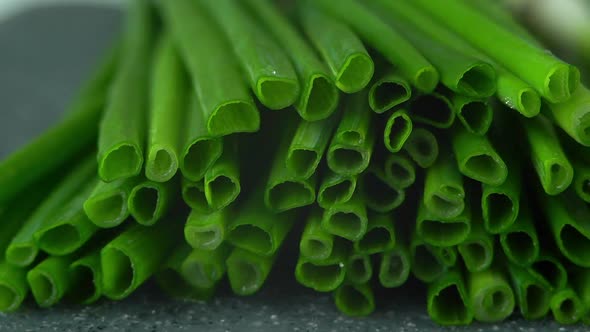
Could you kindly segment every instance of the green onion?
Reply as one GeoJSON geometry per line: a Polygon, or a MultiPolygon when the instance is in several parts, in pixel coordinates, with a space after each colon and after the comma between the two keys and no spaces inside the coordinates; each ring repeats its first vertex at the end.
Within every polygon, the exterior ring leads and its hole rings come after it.
{"type": "Polygon", "coordinates": [[[334,291],[334,301],[337,308],[343,313],[349,316],[358,317],[367,316],[374,312],[376,308],[373,290],[367,282],[363,284],[343,284],[334,291]]]}
{"type": "Polygon", "coordinates": [[[354,243],[354,251],[360,254],[369,255],[390,251],[394,249],[397,243],[396,230],[394,226],[395,221],[390,214],[384,214],[374,213],[368,215],[368,221],[367,230],[364,236],[359,240],[354,243]]]}
{"type": "Polygon", "coordinates": [[[181,273],[186,281],[194,287],[198,289],[209,289],[214,287],[224,276],[226,272],[226,267],[225,263],[231,251],[231,246],[223,244],[212,250],[193,249],[191,253],[186,257],[181,266],[181,273]]]}
{"type": "Polygon", "coordinates": [[[306,34],[330,69],[335,79],[335,85],[342,91],[346,93],[354,93],[359,91],[366,87],[370,82],[374,72],[374,64],[363,44],[359,38],[347,25],[315,8],[314,8],[309,1],[300,6],[300,18],[302,26],[306,34]]]}
{"type": "Polygon", "coordinates": [[[389,117],[386,124],[383,136],[385,146],[390,152],[395,153],[400,151],[410,136],[413,128],[412,121],[405,110],[399,110],[392,113],[389,117]]]}
{"type": "Polygon", "coordinates": [[[323,178],[318,192],[317,199],[318,205],[324,209],[328,209],[335,205],[338,205],[346,202],[350,200],[356,190],[357,182],[357,176],[346,176],[327,170],[323,173],[323,178]]]}
{"type": "Polygon", "coordinates": [[[295,132],[288,148],[286,159],[286,167],[294,173],[298,177],[307,179],[315,173],[326,150],[330,141],[337,119],[336,115],[333,115],[327,119],[311,122],[301,120],[295,132]]]}
{"type": "Polygon", "coordinates": [[[427,311],[432,320],[441,325],[467,325],[471,323],[473,318],[474,312],[467,293],[464,282],[463,277],[459,271],[455,270],[449,270],[433,282],[428,285],[427,294],[427,311]]]}
{"type": "Polygon", "coordinates": [[[238,148],[236,143],[226,140],[223,153],[219,159],[209,169],[205,175],[204,182],[205,196],[211,210],[219,210],[225,208],[236,200],[241,191],[240,178],[240,173],[238,157],[238,148]]]}
{"type": "Polygon", "coordinates": [[[439,155],[439,145],[436,137],[427,129],[419,127],[418,128],[414,127],[409,137],[404,144],[403,148],[419,167],[424,168],[429,168],[435,163],[439,155]]]}
{"type": "Polygon", "coordinates": [[[327,232],[321,227],[322,214],[320,209],[313,209],[310,213],[307,219],[306,225],[302,233],[299,244],[299,250],[301,255],[312,261],[321,261],[327,259],[331,254],[334,247],[334,243],[335,239],[334,235],[327,232]]]}
{"type": "Polygon", "coordinates": [[[373,275],[373,269],[370,255],[356,253],[352,253],[345,264],[345,274],[346,282],[357,285],[364,284],[370,281],[373,275]]]}
{"type": "Polygon", "coordinates": [[[487,269],[491,266],[494,256],[494,246],[495,240],[493,236],[485,231],[482,221],[478,215],[471,220],[471,229],[467,238],[458,245],[458,250],[468,271],[472,273],[482,271],[487,269]]]}
{"type": "Polygon", "coordinates": [[[508,264],[509,270],[511,277],[513,290],[517,300],[517,304],[523,317],[528,320],[536,319],[540,319],[546,316],[550,308],[550,299],[552,293],[548,285],[533,275],[523,268],[512,264],[508,264]]]}
{"type": "Polygon", "coordinates": [[[581,319],[582,315],[585,315],[587,310],[578,295],[573,289],[568,287],[554,293],[550,301],[550,306],[554,319],[561,324],[575,324],[581,319]]]}
{"type": "Polygon", "coordinates": [[[374,14],[359,1],[353,0],[339,1],[337,4],[329,0],[314,1],[317,6],[322,8],[329,14],[351,26],[370,46],[378,51],[391,63],[397,67],[402,75],[409,80],[412,84],[421,91],[428,92],[432,91],[436,86],[439,80],[439,74],[432,64],[407,40],[394,29],[374,14]]]}
{"type": "Polygon", "coordinates": [[[327,118],[335,111],[339,100],[339,94],[337,89],[334,85],[333,77],[325,66],[316,55],[313,49],[294,26],[283,16],[271,1],[250,0],[244,1],[263,26],[274,35],[275,39],[290,57],[297,73],[302,87],[299,100],[295,103],[295,107],[302,118],[308,121],[315,121],[327,118]]]}
{"type": "Polygon", "coordinates": [[[572,160],[574,171],[574,176],[572,185],[574,189],[578,196],[587,203],[590,203],[590,166],[582,162],[576,160],[572,160]]]}
{"type": "Polygon", "coordinates": [[[557,290],[564,289],[568,283],[568,272],[560,260],[555,254],[546,251],[541,253],[532,265],[528,269],[529,273],[539,280],[546,284],[552,290],[557,290]]]}
{"type": "Polygon", "coordinates": [[[99,128],[98,145],[98,173],[101,179],[107,182],[139,175],[142,169],[144,158],[145,139],[147,126],[146,110],[148,106],[149,76],[149,68],[151,64],[154,31],[156,23],[150,5],[144,1],[138,0],[129,2],[129,7],[123,39],[123,46],[120,64],[109,91],[109,96],[99,128]]]}
{"type": "Polygon", "coordinates": [[[26,278],[36,303],[43,308],[49,307],[57,303],[76,286],[75,281],[69,273],[69,267],[75,256],[69,255],[67,256],[51,256],[47,258],[27,272],[26,278]]]}
{"type": "Polygon", "coordinates": [[[132,225],[122,232],[101,250],[101,268],[103,272],[103,294],[109,298],[117,300],[125,298],[129,295],[153,274],[171,253],[178,238],[177,234],[181,224],[172,220],[166,220],[151,227],[147,227],[137,224],[132,225]]]}
{"type": "Polygon", "coordinates": [[[263,286],[269,274],[276,259],[277,254],[269,256],[261,256],[237,247],[232,252],[226,262],[228,278],[232,291],[236,294],[242,296],[254,294],[263,286]]]}
{"type": "Polygon", "coordinates": [[[372,110],[377,113],[380,114],[395,108],[395,107],[404,103],[410,99],[412,95],[411,87],[409,82],[394,71],[390,70],[376,79],[371,85],[368,92],[369,98],[369,104],[372,110]]]}
{"type": "Polygon", "coordinates": [[[450,268],[456,265],[458,256],[457,247],[455,246],[448,247],[444,247],[430,246],[430,250],[437,260],[446,267],[450,268]]]}
{"type": "Polygon", "coordinates": [[[520,163],[515,160],[512,156],[506,156],[510,158],[504,158],[508,169],[508,175],[503,184],[496,186],[486,184],[482,184],[482,188],[481,203],[483,220],[486,231],[492,234],[506,233],[517,220],[520,208],[520,197],[522,188],[521,171],[520,163]]]}
{"type": "Polygon", "coordinates": [[[71,263],[69,267],[69,274],[73,276],[77,281],[75,289],[70,295],[75,298],[76,302],[87,305],[97,302],[102,294],[102,271],[100,263],[100,250],[93,250],[88,254],[71,263]]]}
{"type": "Polygon", "coordinates": [[[433,282],[447,271],[447,266],[440,255],[435,254],[436,249],[426,243],[414,232],[411,239],[409,251],[410,251],[411,266],[413,275],[419,280],[426,283],[433,282]]]}
{"type": "Polygon", "coordinates": [[[426,175],[424,185],[423,203],[430,213],[437,217],[445,219],[454,218],[461,214],[465,208],[465,192],[463,184],[463,179],[450,153],[444,152],[432,166],[426,170],[426,175]]]}
{"type": "Polygon", "coordinates": [[[554,122],[572,138],[577,142],[585,146],[590,146],[590,110],[587,105],[590,101],[590,90],[584,86],[580,86],[572,95],[570,99],[562,103],[548,104],[548,109],[554,122]]]}
{"type": "Polygon", "coordinates": [[[273,256],[281,246],[285,238],[292,228],[297,215],[296,212],[290,211],[276,214],[264,207],[261,192],[259,190],[251,195],[238,210],[238,212],[228,226],[228,232],[227,239],[232,245],[252,252],[261,256],[273,256]]]}
{"type": "Polygon", "coordinates": [[[391,154],[386,157],[384,165],[385,175],[389,182],[396,188],[405,189],[411,186],[416,180],[416,172],[415,167],[413,163],[408,157],[403,154],[391,154]]]}
{"type": "Polygon", "coordinates": [[[383,170],[378,167],[370,167],[363,175],[361,179],[362,187],[364,191],[364,196],[367,208],[380,213],[387,213],[401,206],[405,199],[405,191],[400,189],[395,188],[385,175],[383,170]]]}
{"type": "Polygon", "coordinates": [[[255,20],[246,13],[236,1],[228,0],[213,2],[204,0],[199,2],[211,15],[217,22],[232,46],[233,52],[241,67],[254,93],[264,106],[270,109],[281,109],[291,105],[299,98],[300,88],[297,76],[286,53],[273,38],[268,31],[259,26],[255,20]]]}
{"type": "Polygon", "coordinates": [[[222,244],[227,235],[227,227],[229,215],[230,214],[228,209],[223,209],[209,214],[203,213],[197,210],[193,210],[190,214],[184,227],[184,234],[186,242],[193,248],[204,250],[214,250],[222,244]]]}
{"type": "MultiPolygon", "coordinates": [[[[52,191],[36,209],[31,208],[32,214],[23,222],[22,226],[11,241],[7,248],[5,253],[7,262],[14,265],[23,267],[28,266],[33,263],[40,249],[34,239],[34,235],[48,219],[52,218],[77,192],[81,188],[96,174],[96,161],[92,158],[87,158],[69,172],[69,174],[62,179],[52,191]]],[[[22,210],[27,212],[27,209],[22,210]]]]}
{"type": "Polygon", "coordinates": [[[407,280],[409,276],[411,268],[411,262],[409,250],[406,245],[398,241],[395,248],[393,250],[384,252],[380,255],[381,257],[378,279],[381,285],[386,288],[394,288],[403,285],[407,280]]]}
{"type": "MultiPolygon", "coordinates": [[[[246,81],[238,78],[242,76],[228,44],[220,30],[216,27],[214,23],[198,5],[190,0],[183,0],[172,2],[159,2],[165,22],[168,26],[175,41],[182,59],[186,65],[192,81],[192,85],[200,103],[202,122],[196,125],[202,128],[204,123],[206,130],[205,132],[214,137],[228,135],[234,133],[258,131],[260,126],[260,115],[249,92],[246,81]],[[198,43],[193,42],[198,39],[198,43]]],[[[189,128],[188,134],[195,134],[194,128],[189,128]]]]}
{"type": "Polygon", "coordinates": [[[204,183],[204,179],[200,180],[196,182],[193,182],[183,177],[182,181],[181,188],[183,200],[190,208],[202,214],[211,213],[212,211],[206,199],[205,192],[204,183]]]}
{"type": "Polygon", "coordinates": [[[352,198],[347,202],[332,206],[332,207],[324,211],[321,224],[323,229],[330,233],[341,237],[351,241],[358,241],[366,234],[368,221],[366,208],[366,204],[363,197],[359,192],[355,192],[352,198]]]}
{"type": "Polygon", "coordinates": [[[150,115],[146,165],[145,166],[145,176],[150,180],[158,182],[165,182],[170,180],[177,172],[179,165],[179,157],[184,137],[184,123],[186,119],[186,104],[189,98],[188,87],[188,79],[179,56],[175,49],[170,34],[164,34],[158,42],[155,53],[151,83],[150,115]]]}
{"type": "Polygon", "coordinates": [[[375,141],[375,134],[371,126],[371,112],[366,106],[366,96],[363,92],[349,97],[343,111],[343,115],[328,149],[327,156],[327,162],[328,166],[333,172],[345,175],[354,175],[362,173],[368,166],[373,152],[373,148],[375,141]]]}
{"type": "Polygon", "coordinates": [[[140,224],[147,226],[152,226],[162,218],[168,210],[170,205],[173,204],[175,198],[174,191],[178,189],[175,181],[171,181],[164,183],[149,181],[144,181],[135,186],[129,195],[128,202],[128,209],[132,217],[140,224]]]}
{"type": "Polygon", "coordinates": [[[4,261],[0,263],[0,311],[5,312],[11,312],[17,310],[21,305],[25,299],[29,290],[29,286],[26,278],[27,270],[4,261]]]}
{"type": "Polygon", "coordinates": [[[489,100],[469,97],[457,94],[456,94],[451,97],[451,102],[453,105],[456,116],[460,121],[465,129],[470,133],[478,135],[485,135],[492,124],[493,118],[493,111],[491,105],[489,104],[489,100]]]}
{"type": "MultiPolygon", "coordinates": [[[[590,269],[579,269],[572,272],[571,285],[573,289],[585,307],[588,308],[590,307],[590,269]]],[[[582,316],[582,320],[584,324],[588,324],[588,311],[582,316]]]]}
{"type": "Polygon", "coordinates": [[[540,249],[540,243],[539,239],[530,209],[526,206],[523,206],[520,210],[515,222],[506,229],[500,234],[500,243],[506,257],[515,264],[522,266],[529,266],[536,260],[539,255],[540,249]]]}
{"type": "Polygon", "coordinates": [[[513,312],[515,305],[514,293],[508,280],[503,272],[493,267],[487,270],[469,273],[467,277],[467,291],[475,319],[481,322],[498,322],[504,320],[513,312]]]}
{"type": "Polygon", "coordinates": [[[88,198],[84,203],[84,210],[91,221],[100,228],[112,228],[117,226],[124,222],[129,217],[130,213],[128,206],[128,200],[135,186],[142,181],[141,177],[122,179],[107,183],[102,181],[98,183],[88,198]]]}
{"type": "Polygon", "coordinates": [[[418,95],[412,99],[409,106],[409,113],[412,119],[416,122],[432,126],[437,128],[446,129],[451,127],[455,120],[455,113],[453,109],[453,106],[448,98],[442,94],[437,92],[431,92],[433,93],[418,95]]]}
{"type": "Polygon", "coordinates": [[[302,285],[306,287],[311,288],[319,292],[329,292],[335,290],[344,282],[346,273],[347,251],[346,246],[341,242],[335,242],[331,255],[327,259],[318,261],[310,260],[302,255],[299,256],[295,270],[295,276],[297,281],[302,285]]]}
{"type": "Polygon", "coordinates": [[[419,236],[427,243],[436,246],[448,247],[459,244],[467,240],[471,230],[471,212],[469,206],[465,206],[463,210],[458,216],[447,218],[441,218],[433,214],[422,201],[419,205],[416,221],[416,230],[419,236]]]}
{"type": "Polygon", "coordinates": [[[413,3],[451,29],[476,47],[484,51],[512,72],[531,84],[542,96],[552,102],[562,102],[567,100],[576,89],[579,84],[579,73],[577,69],[561,61],[543,49],[524,40],[504,27],[495,23],[479,12],[458,0],[453,0],[442,3],[422,0],[413,3]],[[505,52],[508,48],[512,52],[505,52]],[[471,29],[464,28],[470,25],[471,29]],[[529,61],[534,58],[534,62],[529,61]]]}

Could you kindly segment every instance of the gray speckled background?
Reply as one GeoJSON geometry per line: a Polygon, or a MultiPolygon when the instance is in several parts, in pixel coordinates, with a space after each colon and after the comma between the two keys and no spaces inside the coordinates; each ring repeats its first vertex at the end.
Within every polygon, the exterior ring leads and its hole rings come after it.
{"type": "MultiPolygon", "coordinates": [[[[284,252],[268,283],[259,294],[246,298],[233,297],[226,287],[222,287],[217,298],[208,304],[173,301],[166,298],[149,282],[128,299],[121,302],[102,301],[91,307],[63,306],[47,310],[37,309],[30,301],[17,313],[0,316],[0,331],[212,331],[376,331],[432,331],[440,329],[429,320],[425,312],[423,287],[413,281],[401,290],[388,290],[378,294],[378,311],[366,319],[351,319],[338,313],[329,295],[316,294],[295,284],[293,275],[293,253],[284,252]]],[[[39,9],[0,23],[0,159],[58,119],[60,114],[103,50],[120,27],[120,14],[113,10],[78,7],[54,7],[39,9]]],[[[453,328],[449,330],[491,331],[583,331],[585,327],[561,327],[550,321],[530,322],[514,317],[505,323],[494,325],[475,324],[468,328],[453,328]]]]}

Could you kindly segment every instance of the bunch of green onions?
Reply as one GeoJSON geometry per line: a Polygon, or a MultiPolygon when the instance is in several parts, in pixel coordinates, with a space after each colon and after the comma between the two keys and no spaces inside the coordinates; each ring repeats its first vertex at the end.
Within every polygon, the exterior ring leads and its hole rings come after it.
{"type": "Polygon", "coordinates": [[[152,276],[171,296],[207,301],[226,279],[235,295],[253,295],[264,285],[290,232],[299,229],[299,251],[294,276],[299,283],[320,292],[331,292],[338,309],[350,316],[366,316],[375,310],[376,289],[401,287],[411,275],[427,285],[426,307],[432,319],[443,326],[502,321],[518,309],[525,319],[540,319],[550,312],[559,323],[590,322],[590,93],[581,83],[577,68],[555,57],[493,0],[299,0],[282,7],[269,0],[132,0],[122,35],[60,123],[0,163],[0,311],[16,311],[30,292],[41,308],[63,301],[90,304],[103,296],[116,300],[124,299],[152,276]]]}

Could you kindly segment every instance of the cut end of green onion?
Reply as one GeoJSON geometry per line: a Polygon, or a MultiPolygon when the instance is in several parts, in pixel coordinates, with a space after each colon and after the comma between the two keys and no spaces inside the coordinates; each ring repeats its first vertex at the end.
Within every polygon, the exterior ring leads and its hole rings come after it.
{"type": "Polygon", "coordinates": [[[212,250],[216,249],[223,242],[224,236],[223,237],[224,231],[222,225],[217,225],[195,226],[187,225],[184,230],[185,238],[188,244],[195,249],[212,250]]]}
{"type": "Polygon", "coordinates": [[[315,75],[311,77],[306,89],[300,97],[302,102],[302,107],[298,108],[299,111],[302,118],[308,121],[317,121],[329,117],[334,111],[338,105],[339,97],[339,92],[332,82],[326,77],[322,75],[315,75]]]}
{"type": "Polygon", "coordinates": [[[546,80],[543,93],[544,97],[552,103],[557,103],[566,101],[579,85],[579,73],[575,67],[565,64],[561,64],[551,70],[546,80]]]}
{"type": "Polygon", "coordinates": [[[230,230],[228,237],[228,241],[237,247],[262,255],[266,256],[273,253],[273,241],[271,235],[266,231],[254,225],[246,224],[242,225],[238,225],[234,228],[230,230]]]}
{"type": "Polygon", "coordinates": [[[551,292],[538,285],[534,284],[528,284],[524,289],[524,303],[520,303],[521,311],[524,317],[528,319],[538,319],[544,317],[547,313],[549,309],[550,296],[551,292]]]}
{"type": "Polygon", "coordinates": [[[367,207],[368,207],[374,211],[384,213],[389,212],[399,207],[405,199],[405,192],[402,190],[394,188],[390,184],[386,183],[372,172],[367,172],[362,180],[364,180],[363,184],[367,207]]]}
{"type": "Polygon", "coordinates": [[[455,117],[452,107],[448,99],[440,95],[422,95],[417,97],[412,103],[410,109],[410,113],[415,121],[431,125],[438,128],[450,128],[454,121],[455,117]]]}
{"type": "Polygon", "coordinates": [[[406,157],[394,155],[389,155],[385,162],[385,175],[388,180],[396,187],[402,189],[408,188],[415,182],[416,178],[416,174],[414,166],[412,162],[408,159],[406,157]]]}
{"type": "Polygon", "coordinates": [[[501,185],[506,180],[508,173],[507,167],[502,159],[496,154],[481,154],[469,156],[465,161],[464,164],[460,165],[461,172],[466,176],[486,184],[493,185],[501,185]]]}
{"type": "Polygon", "coordinates": [[[361,255],[353,255],[349,260],[346,267],[346,277],[348,281],[354,284],[363,284],[370,281],[373,272],[372,267],[371,261],[369,256],[361,255]]]}
{"type": "Polygon", "coordinates": [[[266,201],[268,208],[277,212],[285,211],[312,204],[315,200],[315,189],[311,187],[305,182],[286,181],[282,183],[276,184],[268,189],[266,193],[266,201]]]}
{"type": "Polygon", "coordinates": [[[318,203],[321,207],[325,209],[334,206],[334,205],[344,203],[351,199],[354,193],[356,186],[356,182],[351,178],[342,178],[341,180],[332,184],[332,185],[320,188],[318,195],[318,203]]]}
{"type": "Polygon", "coordinates": [[[462,294],[456,284],[450,284],[439,290],[429,302],[428,309],[428,313],[433,320],[442,325],[464,325],[470,323],[472,319],[470,312],[466,305],[462,294]]]}
{"type": "Polygon", "coordinates": [[[400,151],[407,140],[410,136],[413,126],[412,122],[409,116],[404,112],[396,113],[392,114],[388,120],[384,132],[384,143],[386,147],[390,152],[394,153],[400,151]]]}
{"type": "Polygon", "coordinates": [[[300,249],[301,255],[305,256],[308,260],[319,261],[324,260],[330,257],[333,249],[333,242],[324,240],[320,238],[315,238],[311,236],[304,239],[302,239],[300,243],[300,249]]]}
{"type": "Polygon", "coordinates": [[[268,108],[272,110],[276,110],[285,108],[293,104],[299,96],[299,84],[297,81],[289,79],[277,77],[263,77],[258,80],[256,94],[261,103],[268,108]]]}
{"type": "Polygon", "coordinates": [[[419,71],[414,79],[414,81],[416,88],[423,92],[429,93],[433,91],[437,85],[439,81],[439,75],[437,70],[433,67],[426,67],[419,71]]]}
{"type": "Polygon", "coordinates": [[[540,113],[541,107],[541,98],[535,90],[531,89],[525,89],[520,91],[518,97],[517,103],[517,107],[521,114],[528,118],[534,117],[540,113]]]}
{"type": "Polygon", "coordinates": [[[578,112],[580,115],[578,118],[577,124],[574,127],[577,137],[577,141],[581,144],[585,146],[590,146],[590,108],[582,106],[578,112]]]}
{"type": "Polygon", "coordinates": [[[185,203],[192,209],[196,210],[200,212],[208,212],[211,210],[206,199],[204,188],[198,183],[184,183],[182,189],[182,196],[185,203]]]}
{"type": "Polygon", "coordinates": [[[319,292],[329,292],[334,290],[340,286],[343,282],[345,277],[345,271],[344,264],[340,262],[326,265],[317,265],[311,262],[300,262],[296,268],[296,278],[298,282],[305,286],[313,289],[319,292]]]}
{"type": "Polygon", "coordinates": [[[335,85],[342,91],[346,93],[354,93],[359,91],[366,87],[373,77],[374,69],[374,64],[372,59],[366,53],[356,53],[358,54],[353,54],[347,57],[343,66],[337,75],[335,85]]]}
{"type": "Polygon", "coordinates": [[[289,169],[294,172],[297,177],[305,178],[309,178],[314,172],[318,165],[320,161],[321,157],[315,150],[301,149],[295,148],[290,150],[286,160],[286,164],[289,169]]]}
{"type": "Polygon", "coordinates": [[[573,290],[569,289],[565,289],[555,293],[550,301],[551,310],[556,321],[562,324],[573,324],[579,321],[585,310],[584,306],[579,298],[573,290]]]}
{"type": "Polygon", "coordinates": [[[214,210],[219,210],[224,208],[234,202],[239,195],[241,188],[240,183],[236,179],[221,175],[212,179],[206,183],[205,192],[209,206],[214,210]]]}
{"type": "Polygon", "coordinates": [[[234,250],[227,260],[226,262],[228,279],[233,292],[238,295],[244,296],[253,294],[259,290],[263,285],[270,271],[272,263],[272,257],[256,257],[255,255],[245,251],[238,251],[234,250]]]}
{"type": "Polygon", "coordinates": [[[585,267],[590,267],[590,239],[576,228],[569,224],[565,224],[558,233],[561,250],[564,256],[576,264],[585,267]]]}
{"type": "Polygon", "coordinates": [[[413,263],[411,264],[413,273],[417,279],[427,283],[432,282],[445,272],[446,269],[441,262],[437,260],[437,259],[424,243],[415,247],[413,251],[412,259],[413,263]]]}
{"type": "Polygon", "coordinates": [[[108,228],[117,226],[123,222],[127,217],[129,212],[128,213],[127,195],[122,191],[107,195],[95,196],[88,199],[84,204],[84,210],[89,219],[96,225],[103,228],[108,228]]]}
{"type": "Polygon", "coordinates": [[[457,85],[458,89],[460,93],[468,96],[479,97],[490,97],[496,90],[496,74],[494,68],[490,65],[486,63],[481,63],[474,65],[464,72],[457,85]]]}
{"type": "Polygon", "coordinates": [[[87,266],[83,265],[71,265],[70,273],[76,281],[76,286],[75,291],[71,292],[72,300],[77,303],[88,304],[92,303],[98,299],[101,295],[100,287],[95,283],[98,282],[97,277],[92,269],[87,266]]]}
{"type": "Polygon", "coordinates": [[[157,182],[166,182],[173,178],[178,169],[178,162],[176,154],[168,149],[164,148],[154,148],[149,152],[145,169],[146,177],[150,180],[157,182]]]}
{"type": "Polygon", "coordinates": [[[345,175],[354,175],[362,173],[369,165],[369,158],[364,153],[364,152],[353,147],[348,147],[340,146],[329,151],[327,161],[328,159],[328,165],[333,172],[345,175]]]}
{"type": "Polygon", "coordinates": [[[337,289],[334,294],[334,299],[336,307],[343,313],[349,316],[356,317],[361,317],[370,315],[375,309],[375,304],[373,292],[368,285],[358,285],[344,284],[337,289]]]}
{"type": "Polygon", "coordinates": [[[209,288],[214,287],[217,282],[222,274],[211,264],[207,264],[206,262],[187,260],[182,264],[182,274],[187,282],[193,286],[199,288],[209,288]]]}
{"type": "Polygon", "coordinates": [[[158,188],[146,185],[140,185],[133,189],[130,195],[128,204],[131,215],[135,218],[137,222],[143,225],[152,225],[156,222],[163,212],[162,202],[160,198],[160,194],[158,188]]]}
{"type": "Polygon", "coordinates": [[[511,226],[516,221],[519,211],[519,206],[517,201],[513,201],[511,197],[502,193],[491,193],[484,198],[484,204],[482,204],[482,211],[484,223],[487,231],[493,234],[497,234],[503,232],[511,226]]]}
{"type": "Polygon", "coordinates": [[[24,267],[29,265],[33,263],[38,254],[38,250],[35,245],[31,244],[24,244],[20,245],[11,245],[7,248],[6,255],[6,259],[9,263],[17,266],[24,267]]]}
{"type": "Polygon", "coordinates": [[[204,177],[205,173],[215,162],[221,155],[223,147],[221,139],[200,139],[195,141],[186,149],[180,166],[183,175],[188,179],[192,181],[199,181],[204,177]]]}
{"type": "Polygon", "coordinates": [[[129,256],[120,250],[115,248],[113,248],[106,246],[101,253],[101,265],[103,273],[103,287],[105,295],[110,298],[116,300],[122,299],[128,296],[133,290],[135,275],[134,265],[129,256]]]}
{"type": "Polygon", "coordinates": [[[415,162],[422,168],[427,168],[433,165],[438,157],[439,151],[439,146],[436,137],[430,132],[422,128],[417,128],[412,131],[410,136],[404,145],[404,148],[415,162]]]}
{"type": "Polygon", "coordinates": [[[465,194],[462,187],[454,187],[447,185],[440,188],[435,194],[429,197],[427,196],[424,197],[424,203],[427,209],[433,214],[445,219],[454,218],[460,215],[465,208],[464,198],[465,194]]]}
{"type": "Polygon", "coordinates": [[[327,210],[322,221],[322,227],[328,232],[352,241],[358,240],[365,234],[367,227],[367,219],[361,216],[351,212],[346,212],[327,210]]]}
{"type": "Polygon", "coordinates": [[[25,297],[25,294],[21,294],[17,288],[13,287],[9,283],[2,282],[0,285],[0,312],[10,312],[14,311],[19,308],[25,297]]]}
{"type": "Polygon", "coordinates": [[[127,178],[135,176],[141,172],[143,161],[143,156],[141,150],[137,146],[126,144],[122,144],[106,152],[99,161],[98,173],[101,179],[106,182],[111,182],[118,179],[127,178]]]}
{"type": "Polygon", "coordinates": [[[531,265],[532,272],[536,274],[544,281],[550,286],[554,289],[560,289],[566,286],[568,277],[564,266],[554,259],[541,258],[535,262],[531,265]]]}
{"type": "Polygon", "coordinates": [[[359,252],[369,255],[387,251],[392,249],[395,245],[396,240],[393,232],[388,229],[384,227],[374,227],[367,232],[359,241],[355,243],[355,249],[359,252]]]}
{"type": "Polygon", "coordinates": [[[73,252],[83,245],[83,240],[80,235],[79,231],[75,226],[68,224],[62,224],[42,232],[38,238],[37,242],[40,248],[50,254],[59,256],[68,254],[73,252]]]}
{"type": "Polygon", "coordinates": [[[31,291],[36,302],[40,307],[48,307],[54,304],[59,300],[58,298],[56,286],[51,276],[44,273],[40,271],[32,270],[27,273],[27,280],[31,289],[31,291]]]}
{"type": "Polygon", "coordinates": [[[576,178],[574,183],[576,191],[576,192],[581,199],[588,203],[590,202],[590,177],[587,177],[587,175],[580,174],[576,174],[577,180],[576,178]]]}
{"type": "Polygon", "coordinates": [[[461,243],[458,247],[458,250],[467,268],[471,272],[477,272],[482,271],[486,269],[491,265],[493,258],[493,244],[491,247],[489,242],[483,241],[472,241],[470,242],[461,243]]]}
{"type": "Polygon", "coordinates": [[[411,263],[410,265],[409,257],[401,251],[395,250],[396,251],[387,252],[382,255],[379,276],[379,281],[382,286],[386,288],[393,288],[398,287],[405,283],[409,276],[411,263]]]}
{"type": "Polygon", "coordinates": [[[502,321],[512,313],[515,305],[514,294],[509,285],[498,285],[495,287],[490,287],[481,291],[485,293],[483,296],[476,298],[481,302],[472,304],[474,308],[474,315],[477,320],[483,322],[495,322],[502,321]]]}
{"type": "Polygon", "coordinates": [[[530,236],[528,232],[522,231],[515,232],[511,232],[501,235],[501,242],[505,255],[516,264],[523,266],[529,266],[539,256],[539,246],[538,242],[530,236]]]}
{"type": "Polygon", "coordinates": [[[369,91],[369,104],[372,110],[377,113],[383,113],[409,100],[411,96],[411,86],[402,80],[389,77],[385,77],[372,85],[369,91]]]}
{"type": "Polygon", "coordinates": [[[465,127],[470,132],[479,135],[483,135],[487,132],[491,125],[493,120],[493,111],[487,101],[471,101],[471,102],[464,104],[459,111],[459,115],[458,116],[465,127]]]}
{"type": "Polygon", "coordinates": [[[427,220],[422,220],[417,226],[417,231],[425,242],[437,246],[453,246],[462,243],[468,237],[470,230],[470,223],[464,220],[451,220],[447,221],[427,220]]]}
{"type": "Polygon", "coordinates": [[[573,168],[569,163],[565,164],[559,161],[549,161],[543,164],[545,174],[548,176],[542,177],[547,180],[541,182],[545,191],[549,195],[556,195],[562,192],[567,189],[573,180],[573,168]]]}
{"type": "Polygon", "coordinates": [[[260,127],[260,116],[259,112],[252,102],[238,101],[233,101],[218,106],[211,115],[208,121],[207,127],[210,135],[214,137],[224,136],[236,133],[249,133],[258,131],[260,127]]]}

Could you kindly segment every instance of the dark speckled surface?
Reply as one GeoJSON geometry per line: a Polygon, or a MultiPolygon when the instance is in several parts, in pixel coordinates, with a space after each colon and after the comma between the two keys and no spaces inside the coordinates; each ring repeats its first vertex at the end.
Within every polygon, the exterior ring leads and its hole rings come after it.
{"type": "MultiPolygon", "coordinates": [[[[248,298],[239,298],[231,295],[226,286],[221,289],[217,298],[208,304],[180,302],[167,299],[151,284],[145,285],[127,300],[115,303],[106,300],[89,307],[61,306],[47,310],[39,310],[30,302],[18,313],[0,316],[0,331],[212,331],[376,331],[434,331],[440,329],[425,315],[424,289],[413,282],[402,290],[385,291],[378,296],[378,311],[366,319],[351,319],[336,312],[329,295],[316,294],[297,285],[293,279],[293,253],[284,252],[267,285],[259,294],[248,298]]],[[[114,10],[77,7],[55,7],[36,10],[0,23],[0,158],[12,151],[55,121],[88,73],[100,53],[114,36],[120,25],[120,14],[114,10]]],[[[468,328],[454,328],[449,330],[490,331],[583,331],[585,327],[561,327],[550,321],[526,322],[515,316],[506,323],[494,325],[476,324],[468,328]]]]}

